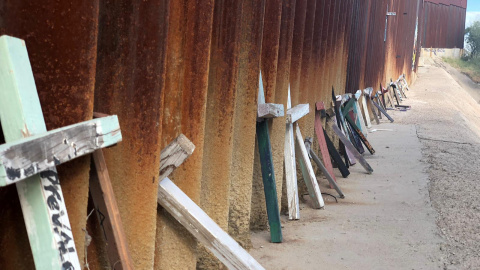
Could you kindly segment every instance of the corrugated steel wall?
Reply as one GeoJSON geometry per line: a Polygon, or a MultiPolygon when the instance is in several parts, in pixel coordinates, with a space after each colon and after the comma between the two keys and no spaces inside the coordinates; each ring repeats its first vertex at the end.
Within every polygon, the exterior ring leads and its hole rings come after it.
{"type": "Polygon", "coordinates": [[[421,37],[422,41],[421,46],[425,48],[464,48],[465,21],[466,17],[466,0],[432,1],[425,1],[423,7],[423,11],[421,23],[424,30],[421,37]]]}
{"type": "MultiPolygon", "coordinates": [[[[173,218],[156,204],[160,150],[182,132],[196,144],[195,153],[171,176],[178,186],[245,247],[250,247],[250,228],[266,228],[267,224],[261,177],[255,142],[255,127],[259,73],[261,69],[267,102],[286,104],[289,84],[291,88],[292,105],[309,102],[312,112],[315,101],[323,101],[330,107],[332,86],[338,94],[371,86],[375,89],[404,73],[410,81],[414,76],[412,69],[414,50],[441,44],[445,47],[462,47],[466,0],[456,0],[457,4],[412,0],[212,0],[199,2],[194,0],[104,1],[95,0],[79,5],[74,2],[8,0],[0,2],[0,34],[9,34],[26,40],[47,125],[50,129],[92,118],[93,111],[119,115],[124,141],[115,147],[104,150],[131,252],[137,269],[186,269],[219,267],[219,263],[204,251],[173,218]],[[386,10],[396,12],[396,16],[386,17],[386,10]],[[418,40],[414,43],[418,15],[418,40]]],[[[101,230],[94,214],[87,223],[89,157],[59,167],[77,250],[83,262],[85,229],[94,237],[87,250],[90,269],[108,268],[101,230]]],[[[32,269],[32,263],[20,208],[14,187],[0,188],[0,265],[2,269],[32,269]]],[[[271,141],[279,198],[285,189],[283,183],[284,119],[280,118],[271,122],[271,141]]],[[[313,137],[313,113],[300,121],[303,135],[313,137]]]]}

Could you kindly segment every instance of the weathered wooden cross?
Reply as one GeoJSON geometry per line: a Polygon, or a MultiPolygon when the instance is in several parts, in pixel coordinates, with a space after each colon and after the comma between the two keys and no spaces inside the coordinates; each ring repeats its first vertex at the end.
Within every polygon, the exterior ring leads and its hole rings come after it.
{"type": "MultiPolygon", "coordinates": [[[[292,143],[286,144],[285,147],[288,148],[285,152],[296,153],[291,155],[285,155],[285,164],[295,163],[295,156],[297,154],[304,181],[307,187],[309,195],[312,200],[314,208],[320,209],[324,207],[324,201],[312,166],[309,158],[309,154],[306,149],[299,125],[297,121],[309,113],[309,104],[299,104],[292,108],[287,108],[287,130],[286,136],[293,138],[293,127],[295,128],[296,146],[294,148],[292,143]]],[[[286,167],[286,178],[287,182],[297,181],[296,176],[296,168],[294,167],[288,168],[286,167]],[[289,170],[294,168],[295,170],[289,170]]],[[[287,105],[288,103],[291,107],[290,91],[289,89],[287,105]]],[[[292,207],[298,207],[298,201],[296,205],[292,205],[292,207]]],[[[288,201],[291,201],[292,197],[288,197],[288,201]]],[[[289,213],[290,211],[290,203],[289,205],[289,213]]],[[[299,216],[299,212],[297,212],[299,216]]]]}
{"type": "Polygon", "coordinates": [[[184,135],[180,135],[161,152],[161,156],[159,176],[161,180],[158,189],[158,204],[162,206],[200,242],[216,256],[228,269],[253,270],[263,270],[264,268],[230,236],[224,231],[196,204],[167,177],[188,158],[193,153],[195,146],[184,135]]]}
{"type": "Polygon", "coordinates": [[[0,118],[6,143],[0,146],[0,186],[16,184],[36,269],[82,269],[76,251],[63,195],[55,166],[73,159],[93,152],[98,149],[116,144],[122,139],[117,117],[113,116],[92,120],[47,132],[25,44],[23,40],[7,36],[0,36],[0,118]]]}

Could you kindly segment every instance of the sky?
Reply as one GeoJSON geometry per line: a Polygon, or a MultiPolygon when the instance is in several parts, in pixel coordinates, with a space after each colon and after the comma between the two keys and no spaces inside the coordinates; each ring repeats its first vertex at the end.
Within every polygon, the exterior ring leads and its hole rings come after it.
{"type": "Polygon", "coordinates": [[[467,3],[466,25],[466,27],[470,26],[474,21],[480,21],[480,1],[478,0],[468,0],[467,3]]]}

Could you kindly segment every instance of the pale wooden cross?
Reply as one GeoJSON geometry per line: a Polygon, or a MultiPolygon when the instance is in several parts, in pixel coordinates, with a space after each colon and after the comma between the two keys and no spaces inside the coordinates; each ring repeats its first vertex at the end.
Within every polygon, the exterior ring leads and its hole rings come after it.
{"type": "Polygon", "coordinates": [[[37,269],[82,269],[76,250],[66,207],[57,172],[55,166],[62,163],[102,148],[115,144],[121,140],[120,127],[116,116],[92,120],[47,132],[25,44],[23,40],[7,36],[0,36],[0,118],[6,143],[0,147],[0,186],[16,184],[35,265],[37,269]]]}
{"type": "Polygon", "coordinates": [[[181,224],[201,243],[215,255],[228,269],[255,270],[263,270],[264,268],[246,251],[231,237],[224,231],[196,204],[167,177],[177,168],[193,153],[195,146],[182,134],[166,147],[161,153],[160,170],[159,174],[160,180],[158,190],[158,204],[164,208],[181,224]]]}
{"type": "MultiPolygon", "coordinates": [[[[299,104],[294,107],[287,110],[287,137],[293,137],[293,128],[295,128],[296,147],[294,148],[292,143],[286,143],[285,147],[288,148],[285,152],[293,153],[295,151],[298,156],[303,177],[308,190],[309,196],[311,197],[314,207],[318,209],[324,207],[324,201],[312,166],[309,158],[309,154],[306,149],[302,135],[297,121],[309,113],[309,104],[299,104]]],[[[295,168],[291,166],[286,171],[286,176],[287,182],[296,182],[296,170],[290,170],[295,168]]],[[[286,164],[295,163],[295,155],[285,155],[286,164]]],[[[293,204],[291,210],[289,202],[289,217],[291,212],[293,214],[297,213],[298,201],[297,200],[297,205],[293,204]]],[[[288,95],[289,100],[286,104],[291,104],[290,93],[290,89],[288,95]]],[[[289,197],[287,200],[295,202],[296,198],[289,197]]]]}

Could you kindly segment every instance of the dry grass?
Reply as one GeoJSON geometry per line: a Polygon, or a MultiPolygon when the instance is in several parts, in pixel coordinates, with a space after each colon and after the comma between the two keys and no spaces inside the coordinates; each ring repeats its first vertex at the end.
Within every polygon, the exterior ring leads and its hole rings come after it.
{"type": "Polygon", "coordinates": [[[468,76],[469,77],[476,83],[480,83],[480,59],[476,58],[471,59],[467,60],[460,59],[448,58],[444,57],[443,60],[444,61],[468,76]]]}

